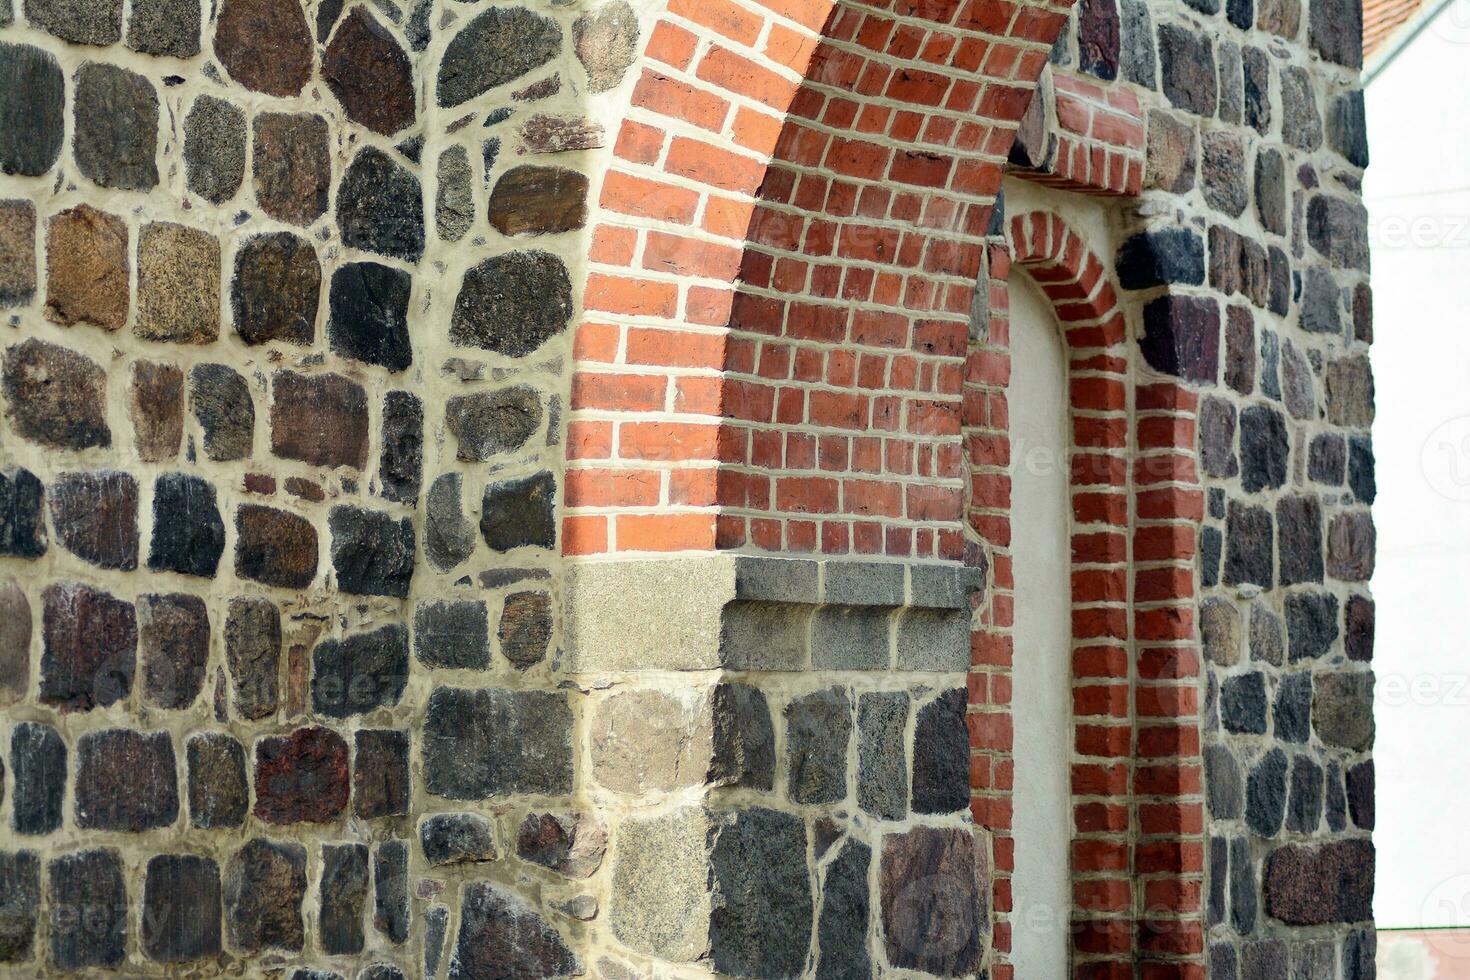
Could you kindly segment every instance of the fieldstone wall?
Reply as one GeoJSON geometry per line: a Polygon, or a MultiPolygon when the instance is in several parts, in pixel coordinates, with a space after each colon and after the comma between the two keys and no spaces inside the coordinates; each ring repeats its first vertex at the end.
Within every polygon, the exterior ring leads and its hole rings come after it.
{"type": "Polygon", "coordinates": [[[581,782],[580,696],[563,688],[558,525],[574,318],[587,248],[588,176],[607,141],[602,102],[614,104],[641,30],[628,4],[398,2],[3,0],[0,18],[0,699],[4,704],[0,963],[27,977],[97,970],[127,974],[393,978],[556,975],[584,971],[584,921],[598,916],[603,830],[574,799],[581,782]]]}

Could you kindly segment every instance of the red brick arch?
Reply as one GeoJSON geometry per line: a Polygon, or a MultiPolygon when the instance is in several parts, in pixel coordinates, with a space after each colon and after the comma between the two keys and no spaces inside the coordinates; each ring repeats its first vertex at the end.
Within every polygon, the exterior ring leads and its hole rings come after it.
{"type": "MultiPolygon", "coordinates": [[[[997,864],[1003,874],[1012,869],[1010,673],[1011,662],[1010,447],[1006,390],[1010,377],[1008,280],[1015,267],[1026,271],[1050,301],[1067,341],[1072,424],[1073,766],[1073,958],[1076,978],[1202,977],[1203,804],[1200,797],[1199,658],[1193,627],[1194,546],[1204,503],[1193,464],[1194,395],[1173,384],[1139,384],[1130,363],[1126,317],[1105,265],[1061,218],[1037,211],[1008,221],[1008,243],[991,249],[990,318],[970,355],[965,396],[967,457],[971,471],[970,523],[992,548],[996,592],[988,620],[976,635],[972,701],[974,816],[998,835],[997,864]]],[[[997,885],[997,911],[1011,908],[1008,881],[997,885]]],[[[1009,949],[1010,931],[1003,923],[996,934],[999,955],[1009,949]]]]}
{"type": "Polygon", "coordinates": [[[601,185],[576,354],[564,547],[571,554],[720,548],[960,557],[964,477],[959,438],[966,331],[985,235],[1014,130],[1073,0],[879,0],[866,4],[825,0],[672,0],[649,36],[632,102],[601,185]]]}

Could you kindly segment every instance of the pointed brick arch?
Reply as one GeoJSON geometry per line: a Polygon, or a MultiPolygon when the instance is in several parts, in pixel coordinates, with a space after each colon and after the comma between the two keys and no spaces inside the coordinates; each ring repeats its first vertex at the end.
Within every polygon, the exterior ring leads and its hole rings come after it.
{"type": "MultiPolygon", "coordinates": [[[[1010,676],[1011,656],[1010,455],[1006,390],[1010,378],[1008,281],[1015,269],[1025,270],[1050,301],[1067,341],[1072,422],[1073,762],[1073,975],[1080,979],[1203,977],[1201,902],[1203,859],[1199,707],[1200,662],[1194,628],[1194,546],[1204,504],[1193,459],[1195,396],[1175,384],[1138,384],[1129,356],[1126,318],[1105,265],[1058,215],[1033,211],[1008,221],[1008,243],[990,250],[991,316],[966,368],[966,445],[971,477],[970,524],[993,548],[996,596],[974,644],[976,667],[971,686],[976,821],[998,834],[998,871],[1010,871],[1015,856],[1009,846],[1011,769],[1010,676]]],[[[1010,909],[1008,881],[997,886],[997,909],[1010,909]]],[[[1009,928],[997,927],[997,950],[1009,949],[1009,928]]]]}
{"type": "Polygon", "coordinates": [[[965,337],[982,250],[1009,145],[1072,0],[876,0],[673,0],[649,37],[634,97],[601,186],[574,380],[565,546],[569,553],[743,549],[957,558],[962,554],[963,463],[959,445],[965,337]]]}

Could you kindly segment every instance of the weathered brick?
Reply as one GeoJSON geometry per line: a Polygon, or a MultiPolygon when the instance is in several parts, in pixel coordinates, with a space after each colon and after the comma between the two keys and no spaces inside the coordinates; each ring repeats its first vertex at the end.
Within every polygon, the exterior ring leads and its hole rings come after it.
{"type": "Polygon", "coordinates": [[[211,858],[189,855],[158,855],[149,860],[146,872],[142,921],[143,947],[149,958],[157,962],[176,963],[202,959],[216,955],[221,952],[221,921],[222,899],[218,864],[211,858]]]}
{"type": "Polygon", "coordinates": [[[48,864],[48,905],[50,909],[50,961],[61,970],[76,970],[92,967],[118,967],[125,959],[128,930],[129,904],[121,859],[116,851],[108,848],[69,853],[53,859],[48,864]],[[82,910],[85,914],[63,914],[68,910],[82,910]]]}
{"type": "Polygon", "coordinates": [[[10,763],[13,776],[12,826],[18,834],[33,836],[48,834],[60,828],[68,773],[66,745],[53,727],[42,723],[22,721],[12,729],[10,763]]]}

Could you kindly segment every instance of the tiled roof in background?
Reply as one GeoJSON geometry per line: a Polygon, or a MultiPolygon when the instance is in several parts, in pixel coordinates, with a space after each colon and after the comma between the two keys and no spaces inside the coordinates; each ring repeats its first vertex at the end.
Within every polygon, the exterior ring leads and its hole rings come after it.
{"type": "Polygon", "coordinates": [[[1391,38],[1403,25],[1417,14],[1422,5],[1422,0],[1363,0],[1363,46],[1365,59],[1369,58],[1391,38]]]}

